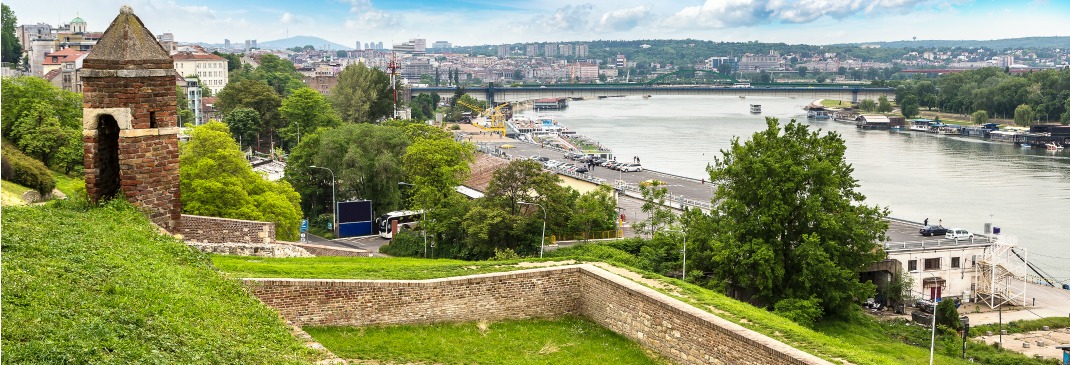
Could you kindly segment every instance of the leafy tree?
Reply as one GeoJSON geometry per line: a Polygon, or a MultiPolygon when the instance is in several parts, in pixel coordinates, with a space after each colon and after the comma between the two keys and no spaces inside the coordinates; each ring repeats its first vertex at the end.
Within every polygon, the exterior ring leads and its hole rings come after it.
{"type": "Polygon", "coordinates": [[[899,101],[900,106],[902,115],[906,118],[912,118],[919,114],[919,107],[917,97],[913,94],[909,94],[899,101]]]}
{"type": "Polygon", "coordinates": [[[307,135],[303,134],[301,143],[291,151],[286,171],[286,177],[305,198],[307,210],[315,215],[320,212],[332,212],[330,174],[318,169],[309,169],[310,165],[330,168],[336,176],[337,201],[360,200],[372,200],[376,215],[398,209],[401,205],[401,193],[397,184],[405,178],[401,158],[411,142],[399,127],[364,124],[343,124],[335,128],[321,128],[307,135]]]}
{"type": "Polygon", "coordinates": [[[223,53],[218,51],[214,51],[213,54],[220,57],[227,59],[228,74],[232,73],[242,68],[241,56],[237,54],[229,53],[223,53]]]}
{"type": "Polygon", "coordinates": [[[891,113],[893,109],[892,105],[888,99],[885,95],[882,95],[878,98],[876,111],[879,113],[891,113]]]}
{"type": "Polygon", "coordinates": [[[936,323],[937,327],[941,329],[941,332],[948,330],[952,332],[958,331],[963,329],[963,324],[961,323],[959,314],[955,305],[955,300],[949,298],[945,298],[938,303],[935,309],[936,323]]]}
{"type": "Polygon", "coordinates": [[[273,182],[265,179],[253,171],[251,165],[246,161],[225,124],[213,121],[193,129],[190,140],[181,146],[180,157],[180,171],[181,199],[184,213],[226,218],[267,221],[276,223],[277,238],[284,240],[297,240],[301,216],[300,197],[290,184],[284,181],[273,182]]]}
{"type": "Polygon", "coordinates": [[[798,66],[796,69],[800,77],[805,77],[808,71],[808,67],[804,66],[798,66]]]}
{"type": "Polygon", "coordinates": [[[885,220],[888,210],[864,205],[865,197],[855,190],[859,184],[851,175],[853,168],[846,162],[844,141],[835,133],[810,132],[807,126],[791,120],[782,130],[776,118],[767,118],[767,130],[754,133],[749,141],[742,143],[737,137],[708,170],[712,182],[716,184],[713,215],[717,217],[716,234],[709,251],[714,282],[724,288],[732,287],[748,294],[752,302],[767,306],[789,299],[806,300],[817,299],[825,315],[842,315],[856,307],[855,299],[869,297],[874,291],[874,284],[858,282],[856,272],[884,257],[879,242],[884,239],[888,224],[885,220]]]}
{"type": "Polygon", "coordinates": [[[1017,125],[1024,126],[1029,126],[1033,124],[1035,117],[1035,113],[1032,107],[1027,104],[1022,104],[1015,108],[1014,115],[1014,120],[1017,125]]]}
{"type": "Polygon", "coordinates": [[[341,124],[341,120],[323,95],[310,88],[301,88],[294,91],[290,96],[283,100],[281,106],[278,110],[284,126],[279,130],[280,135],[288,146],[296,146],[300,133],[308,134],[322,127],[335,127],[341,124]]]}
{"type": "Polygon", "coordinates": [[[338,76],[338,83],[331,89],[331,101],[343,121],[347,123],[363,123],[374,122],[392,116],[393,106],[393,97],[388,75],[377,69],[370,69],[362,63],[348,65],[338,76]]]}
{"type": "Polygon", "coordinates": [[[877,106],[873,99],[864,99],[859,102],[858,107],[861,110],[867,112],[872,112],[876,110],[877,106]]]}
{"type": "Polygon", "coordinates": [[[421,93],[414,98],[410,103],[410,107],[412,112],[412,119],[420,121],[429,120],[434,118],[437,105],[437,101],[438,97],[437,93],[428,94],[424,93],[421,93]]]}
{"type": "Polygon", "coordinates": [[[666,228],[675,221],[675,215],[670,208],[666,207],[669,190],[665,183],[658,180],[654,180],[640,184],[640,193],[644,202],[641,208],[643,212],[647,213],[647,219],[633,224],[633,228],[640,234],[648,234],[653,238],[655,233],[662,229],[666,228]]]}
{"type": "Polygon", "coordinates": [[[2,78],[1,100],[0,130],[4,139],[16,145],[27,154],[54,168],[62,169],[68,173],[79,169],[83,162],[83,146],[81,137],[82,121],[81,95],[63,90],[40,78],[26,77],[2,78]]]}
{"type": "MultiPolygon", "coordinates": [[[[217,97],[217,104],[221,112],[225,115],[240,107],[250,108],[258,112],[260,124],[257,129],[257,136],[262,137],[265,133],[270,139],[279,125],[279,108],[281,104],[281,98],[269,85],[261,81],[251,80],[243,80],[234,83],[230,83],[220,91],[217,97]]],[[[259,145],[260,137],[256,139],[259,145]]]]}
{"type": "Polygon", "coordinates": [[[261,125],[259,113],[250,108],[244,107],[240,107],[233,110],[225,116],[223,122],[227,125],[232,133],[234,138],[238,141],[240,145],[250,145],[255,141],[261,125]]]}
{"type": "Polygon", "coordinates": [[[860,69],[855,68],[850,71],[852,79],[858,81],[862,80],[864,77],[864,72],[860,69]]]}
{"type": "Polygon", "coordinates": [[[978,110],[972,114],[972,119],[974,123],[979,125],[982,124],[988,123],[989,117],[987,112],[983,110],[978,110]]]}
{"type": "Polygon", "coordinates": [[[253,73],[253,78],[264,82],[270,86],[280,97],[286,97],[296,90],[307,87],[303,82],[303,77],[301,73],[297,71],[293,63],[288,60],[283,59],[271,54],[266,54],[259,57],[259,65],[253,73]]]}
{"type": "Polygon", "coordinates": [[[824,83],[828,79],[826,75],[823,73],[818,72],[816,73],[815,74],[815,81],[818,83],[824,83]]]}
{"type": "Polygon", "coordinates": [[[844,76],[846,75],[847,71],[848,71],[846,66],[840,66],[837,70],[837,75],[844,76]]]}
{"type": "Polygon", "coordinates": [[[344,58],[348,56],[348,52],[344,50],[337,50],[335,53],[336,58],[344,58]]]}
{"type": "MultiPolygon", "coordinates": [[[[402,158],[405,174],[409,182],[415,185],[414,189],[413,200],[417,207],[427,212],[431,212],[443,209],[446,203],[450,203],[449,196],[454,194],[454,188],[462,184],[470,172],[470,164],[474,159],[474,148],[471,144],[455,141],[451,138],[437,134],[433,135],[423,134],[413,138],[413,143],[407,147],[406,151],[402,158]]],[[[447,231],[448,227],[438,227],[432,222],[426,222],[425,226],[429,232],[436,234],[447,231]]]]}
{"type": "Polygon", "coordinates": [[[22,57],[22,48],[16,35],[17,18],[14,13],[7,4],[0,4],[0,18],[2,18],[2,26],[0,26],[0,37],[3,37],[0,41],[0,61],[14,65],[19,63],[22,57]]]}
{"type": "Polygon", "coordinates": [[[572,230],[584,233],[584,238],[589,238],[592,232],[608,230],[616,228],[616,210],[617,204],[616,200],[612,194],[612,190],[606,185],[602,185],[597,189],[580,195],[575,204],[572,217],[570,224],[572,230]]]}

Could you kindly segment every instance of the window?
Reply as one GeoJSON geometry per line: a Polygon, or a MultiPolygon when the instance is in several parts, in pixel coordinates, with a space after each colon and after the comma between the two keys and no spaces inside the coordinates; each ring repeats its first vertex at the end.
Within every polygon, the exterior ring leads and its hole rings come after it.
{"type": "Polygon", "coordinates": [[[930,259],[925,259],[924,264],[924,269],[927,270],[940,270],[941,260],[940,258],[932,258],[930,259]]]}
{"type": "Polygon", "coordinates": [[[953,268],[960,268],[960,257],[952,257],[950,267],[953,268]]]}
{"type": "Polygon", "coordinates": [[[908,271],[913,271],[917,270],[917,260],[909,260],[908,263],[908,271]]]}

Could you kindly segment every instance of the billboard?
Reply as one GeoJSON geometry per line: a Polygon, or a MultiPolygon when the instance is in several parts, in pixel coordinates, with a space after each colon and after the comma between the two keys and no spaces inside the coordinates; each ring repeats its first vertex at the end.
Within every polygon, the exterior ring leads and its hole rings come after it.
{"type": "Polygon", "coordinates": [[[338,211],[338,231],[339,237],[365,236],[374,234],[374,220],[372,208],[372,201],[368,200],[339,202],[337,207],[338,211]]]}

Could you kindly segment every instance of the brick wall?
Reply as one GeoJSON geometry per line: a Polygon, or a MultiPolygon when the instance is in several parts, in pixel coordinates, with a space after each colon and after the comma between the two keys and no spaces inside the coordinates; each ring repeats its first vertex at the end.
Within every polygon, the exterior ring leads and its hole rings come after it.
{"type": "Polygon", "coordinates": [[[631,339],[678,364],[831,364],[826,361],[665,295],[591,265],[569,266],[421,281],[285,279],[245,279],[246,284],[258,298],[298,325],[340,325],[349,326],[494,320],[581,315],[631,339]]]}
{"type": "Polygon", "coordinates": [[[275,244],[275,224],[271,222],[264,222],[201,216],[182,214],[181,219],[181,233],[185,241],[199,243],[246,243],[275,244]]]}

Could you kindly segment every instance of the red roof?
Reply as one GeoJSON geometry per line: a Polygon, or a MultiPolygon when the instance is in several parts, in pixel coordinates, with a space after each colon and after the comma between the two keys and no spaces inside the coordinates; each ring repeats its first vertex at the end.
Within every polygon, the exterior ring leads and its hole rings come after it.
{"type": "Polygon", "coordinates": [[[50,82],[54,80],[62,71],[61,69],[54,69],[46,73],[43,77],[44,79],[50,81],[50,82]]]}
{"type": "Polygon", "coordinates": [[[59,65],[66,62],[72,62],[83,55],[87,54],[87,52],[78,51],[72,48],[67,48],[48,54],[46,54],[43,63],[45,65],[59,65]],[[53,61],[54,57],[56,61],[53,61]]]}
{"type": "Polygon", "coordinates": [[[557,98],[550,98],[538,99],[534,101],[537,103],[555,103],[567,98],[559,97],[557,98]]]}

